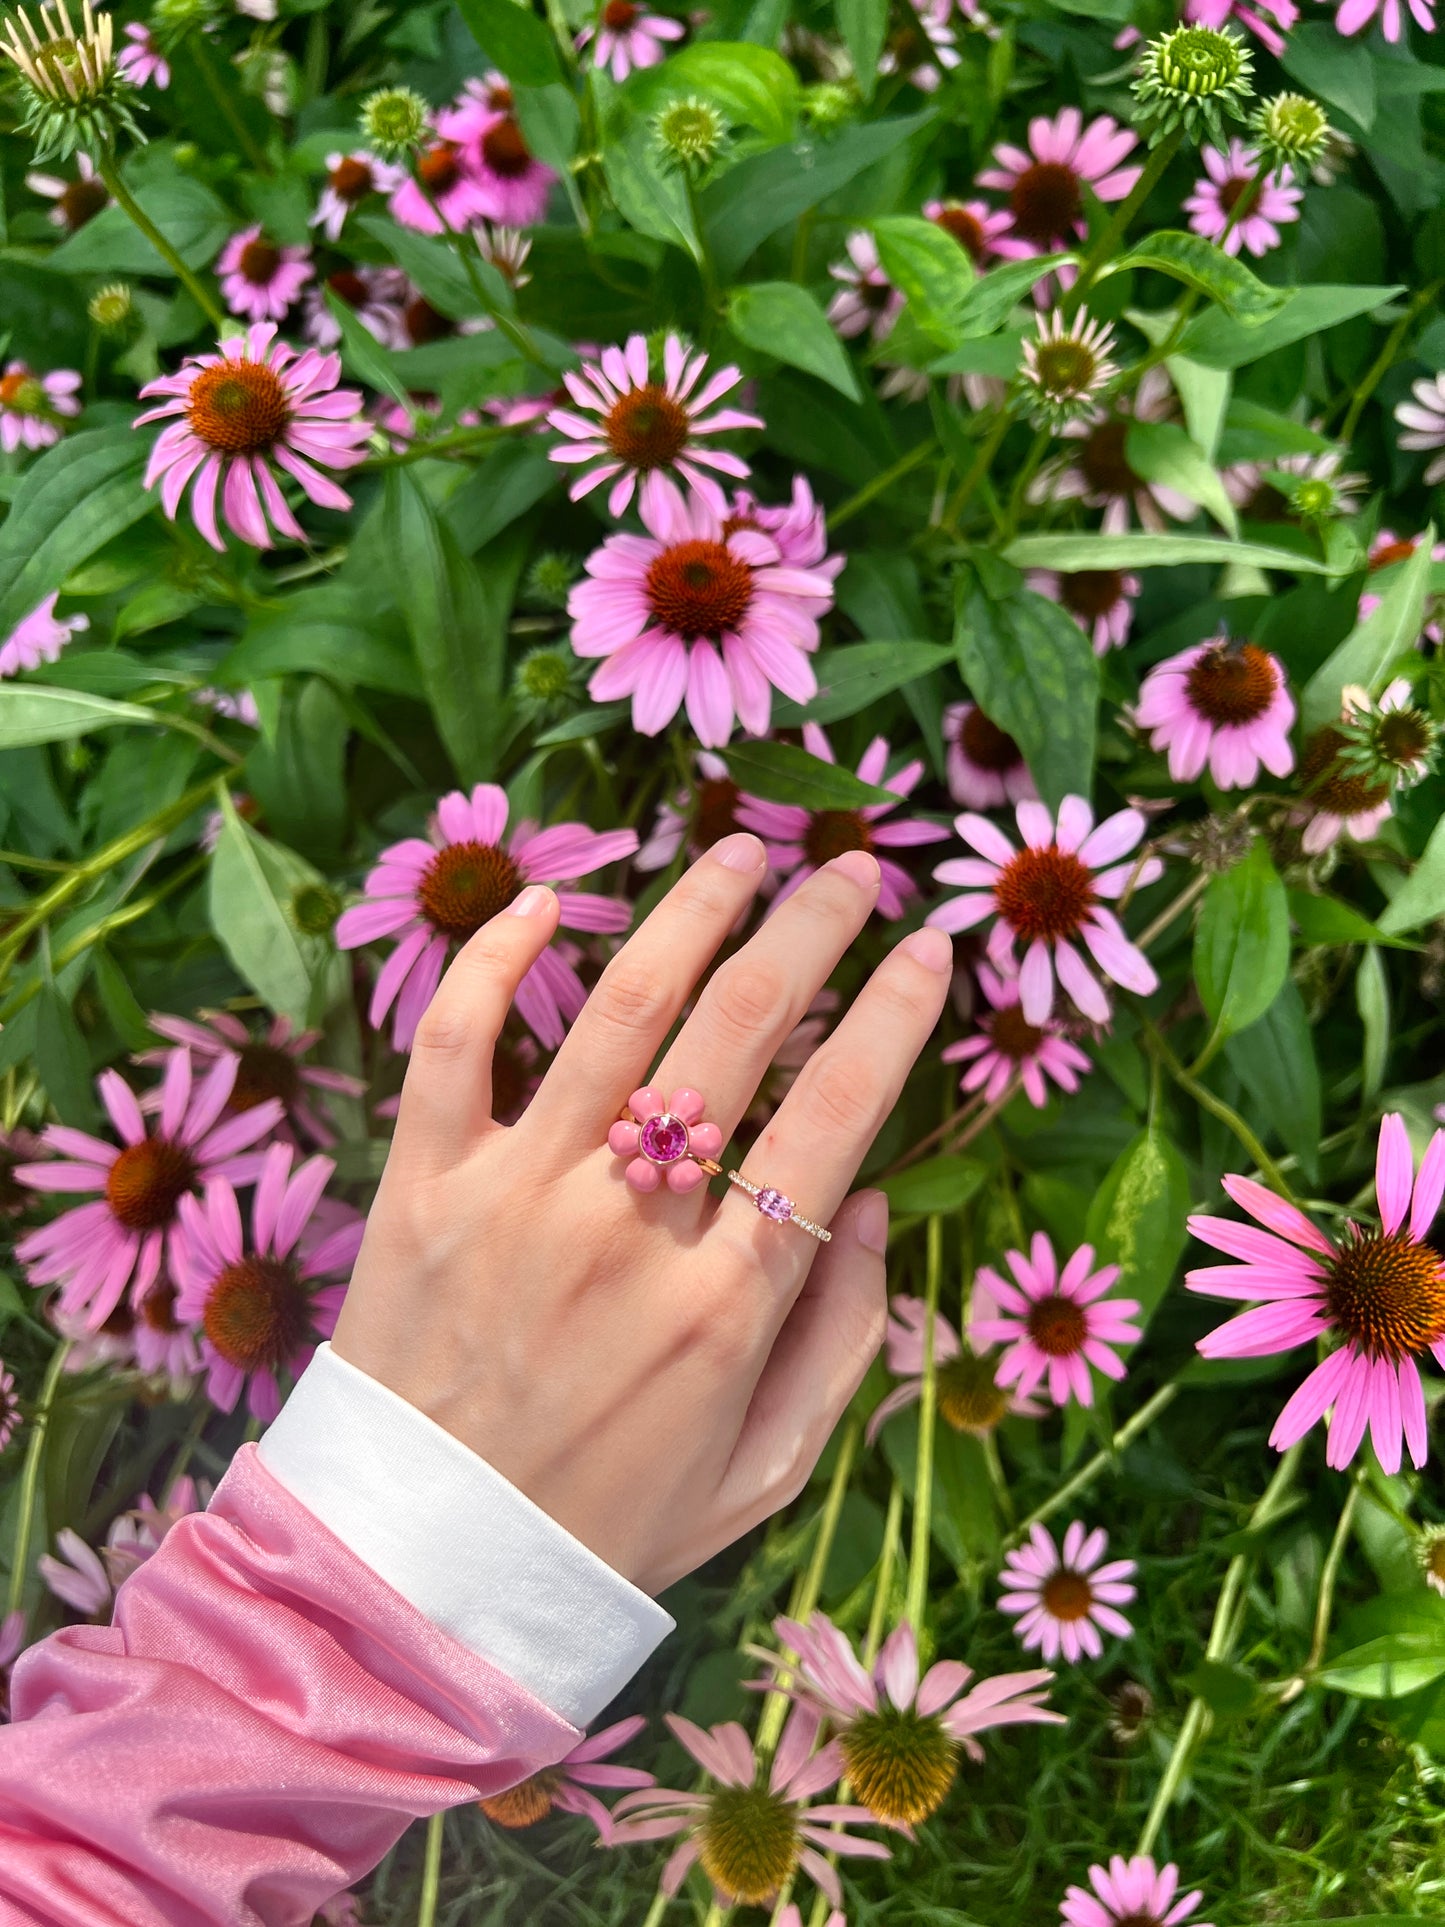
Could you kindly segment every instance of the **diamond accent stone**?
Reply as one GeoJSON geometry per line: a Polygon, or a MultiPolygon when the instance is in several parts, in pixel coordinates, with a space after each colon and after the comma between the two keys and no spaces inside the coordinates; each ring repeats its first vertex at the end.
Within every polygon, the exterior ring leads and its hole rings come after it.
{"type": "Polygon", "coordinates": [[[793,1202],[779,1191],[771,1187],[765,1187],[756,1194],[755,1202],[758,1209],[762,1214],[777,1222],[786,1222],[792,1217],[794,1210],[793,1202]]]}
{"type": "Polygon", "coordinates": [[[664,1112],[649,1119],[642,1127],[639,1139],[639,1151],[651,1163],[662,1166],[674,1164],[687,1154],[689,1145],[688,1127],[681,1118],[671,1113],[664,1112]]]}

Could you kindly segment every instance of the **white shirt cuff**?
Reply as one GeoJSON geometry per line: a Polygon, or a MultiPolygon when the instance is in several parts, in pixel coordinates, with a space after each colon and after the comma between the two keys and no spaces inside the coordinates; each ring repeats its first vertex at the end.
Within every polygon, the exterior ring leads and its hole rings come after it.
{"type": "Polygon", "coordinates": [[[676,1623],[663,1609],[572,1536],[479,1456],[388,1388],[322,1344],[257,1449],[269,1472],[360,1559],[443,1631],[496,1666],[573,1726],[585,1728],[635,1673],[676,1623]]]}

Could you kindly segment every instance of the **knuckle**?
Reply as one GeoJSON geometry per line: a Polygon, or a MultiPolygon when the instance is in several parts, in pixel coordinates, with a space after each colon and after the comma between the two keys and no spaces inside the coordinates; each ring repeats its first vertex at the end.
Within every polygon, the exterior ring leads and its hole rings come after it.
{"type": "Polygon", "coordinates": [[[875,1122],[876,1104],[870,1083],[862,1073],[834,1054],[815,1062],[804,1081],[801,1097],[812,1126],[825,1133],[851,1137],[871,1128],[875,1122]]]}
{"type": "Polygon", "coordinates": [[[910,959],[910,968],[906,971],[892,969],[880,973],[872,987],[872,995],[876,998],[882,1017],[894,1017],[912,1027],[925,1020],[933,1019],[937,1001],[937,976],[910,959]]]}
{"type": "Polygon", "coordinates": [[[667,998],[663,985],[654,973],[627,959],[624,955],[606,968],[594,994],[594,1007],[606,1021],[626,1031],[649,1031],[667,1016],[667,998]]]}
{"type": "Polygon", "coordinates": [[[449,1061],[460,1055],[475,1037],[477,1025],[476,1013],[466,1009],[450,997],[434,998],[418,1023],[413,1042],[413,1061],[449,1061]]]}
{"type": "Polygon", "coordinates": [[[740,959],[721,970],[714,982],[712,1000],[715,1013],[727,1027],[750,1036],[763,1029],[770,1028],[787,1015],[789,1000],[788,980],[781,968],[760,959],[740,959]]]}

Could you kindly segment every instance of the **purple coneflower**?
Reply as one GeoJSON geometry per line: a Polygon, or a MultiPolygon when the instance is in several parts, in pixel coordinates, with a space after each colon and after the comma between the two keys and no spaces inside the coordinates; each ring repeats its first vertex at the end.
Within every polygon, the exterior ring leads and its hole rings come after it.
{"type": "Polygon", "coordinates": [[[11,360],[0,377],[0,452],[13,453],[20,449],[37,450],[54,445],[60,438],[65,420],[80,415],[82,376],[74,370],[55,370],[42,376],[32,371],[24,361],[11,360]]]}
{"type": "MultiPolygon", "coordinates": [[[[1157,1867],[1151,1857],[1140,1855],[1126,1861],[1121,1855],[1112,1856],[1107,1871],[1100,1865],[1091,1866],[1088,1875],[1092,1892],[1073,1885],[1067,1891],[1060,1912],[1067,1927],[1177,1927],[1195,1913],[1203,1898],[1199,1890],[1178,1896],[1179,1868],[1174,1864],[1157,1867]]],[[[1210,1927],[1201,1921],[1195,1927],[1210,1927]]]]}
{"type": "Polygon", "coordinates": [[[993,809],[1037,796],[1035,785],[1016,741],[994,723],[972,701],[950,705],[943,714],[943,732],[947,748],[947,782],[953,800],[971,810],[993,809]]]}
{"type": "Polygon", "coordinates": [[[1100,422],[1069,421],[1059,430],[1064,439],[1078,444],[1064,461],[1048,463],[1031,482],[1027,496],[1035,504],[1076,499],[1103,512],[1100,530],[1105,533],[1125,533],[1133,517],[1144,530],[1163,532],[1167,517],[1183,523],[1194,519],[1197,505],[1163,483],[1146,480],[1135,471],[1128,460],[1127,437],[1131,422],[1173,420],[1178,412],[1171,380],[1163,367],[1151,367],[1141,376],[1132,396],[1122,392],[1112,397],[1111,412],[1100,422]]]}
{"type": "MultiPolygon", "coordinates": [[[[997,1383],[998,1356],[975,1344],[975,1325],[970,1321],[963,1340],[942,1313],[935,1314],[934,1351],[938,1412],[953,1430],[983,1439],[992,1433],[1006,1416],[1038,1418],[1046,1408],[997,1383]]],[[[866,1440],[872,1445],[886,1420],[921,1397],[926,1321],[925,1301],[904,1293],[890,1299],[885,1341],[887,1369],[902,1381],[877,1404],[868,1422],[866,1440]]],[[[992,1316],[996,1305],[985,1284],[981,1289],[976,1282],[971,1308],[972,1321],[992,1316]]]]}
{"type": "Polygon", "coordinates": [[[56,661],[71,637],[89,628],[89,617],[82,613],[58,619],[54,613],[58,595],[57,591],[46,597],[28,616],[24,617],[0,647],[0,678],[9,677],[56,661]]]}
{"type": "MultiPolygon", "coordinates": [[[[1398,42],[1404,33],[1405,17],[1403,0],[1339,0],[1335,23],[1340,34],[1351,35],[1360,32],[1378,16],[1385,40],[1392,44],[1398,42]]],[[[1434,0],[1408,0],[1409,13],[1425,32],[1434,32],[1434,0]]]]}
{"type": "Polygon", "coordinates": [[[309,248],[274,244],[266,239],[259,223],[234,235],[222,250],[215,267],[229,312],[253,322],[278,321],[283,318],[313,275],[309,248]]]}
{"type": "Polygon", "coordinates": [[[129,43],[117,54],[115,68],[119,77],[135,87],[153,85],[160,91],[170,86],[171,70],[151,28],[142,22],[131,22],[123,29],[125,38],[129,43]]]}
{"type": "Polygon", "coordinates": [[[1009,1553],[1000,1576],[1000,1610],[1016,1620],[1016,1631],[1025,1650],[1039,1650],[1051,1664],[1061,1655],[1072,1664],[1085,1656],[1096,1659],[1102,1652],[1101,1631],[1126,1639],[1134,1629],[1118,1608],[1134,1600],[1136,1589],[1131,1582],[1138,1566],[1127,1558],[1103,1564],[1109,1538],[1102,1527],[1089,1533],[1077,1519],[1067,1527],[1061,1549],[1043,1524],[1033,1524],[1028,1542],[1009,1553]]]}
{"type": "Polygon", "coordinates": [[[1051,1240],[1042,1231],[1033,1235],[1028,1259],[1017,1249],[1006,1254],[1014,1282],[1007,1281],[990,1266],[980,1266],[977,1277],[1000,1309],[997,1316],[976,1319],[972,1330],[982,1343],[999,1343],[1006,1348],[997,1368],[997,1381],[1027,1397],[1046,1380],[1051,1402],[1062,1407],[1073,1397],[1085,1408],[1095,1399],[1090,1366],[1119,1381],[1127,1372],[1114,1347],[1137,1341],[1142,1332],[1132,1321],[1141,1308],[1136,1300],[1105,1296],[1120,1276],[1118,1264],[1094,1267],[1094,1250],[1088,1243],[1075,1249],[1060,1270],[1051,1240]]]}
{"type": "Polygon", "coordinates": [[[1256,182],[1260,156],[1237,139],[1231,140],[1225,153],[1206,145],[1201,152],[1205,173],[1184,205],[1192,231],[1220,245],[1229,255],[1238,255],[1243,248],[1258,258],[1281,244],[1280,225],[1297,221],[1303,194],[1287,168],[1280,178],[1256,182]]]}
{"type": "Polygon", "coordinates": [[[883,341],[890,333],[904,305],[904,296],[892,286],[881,265],[874,236],[865,230],[856,230],[846,240],[847,263],[833,263],[828,273],[843,286],[830,302],[826,315],[840,336],[846,339],[869,333],[874,341],[883,341]]]}
{"type": "MultiPolygon", "coordinates": [[[[156,1034],[189,1049],[195,1062],[203,1066],[228,1057],[236,1062],[235,1080],[226,1108],[239,1114],[271,1099],[282,1104],[286,1121],[324,1149],[335,1142],[335,1133],[325,1116],[314,1106],[313,1093],[327,1093],[358,1099],[367,1089],[363,1079],[324,1065],[304,1062],[323,1034],[318,1030],[294,1031],[290,1018],[277,1014],[260,1034],[253,1034],[239,1018],[227,1011],[205,1011],[195,1020],[153,1012],[146,1021],[156,1034]]],[[[136,1061],[148,1061],[145,1052],[136,1061]]]]}
{"type": "Polygon", "coordinates": [[[990,208],[987,203],[977,199],[965,201],[950,198],[929,200],[922,208],[923,215],[952,236],[969,256],[976,269],[983,271],[994,253],[996,238],[1011,231],[1012,217],[1008,211],[990,208]]]}
{"type": "Polygon", "coordinates": [[[403,316],[408,294],[406,275],[392,267],[346,267],[337,269],[307,289],[303,298],[302,332],[311,344],[322,349],[335,347],[341,338],[341,325],[325,299],[329,292],[346,305],[371,336],[388,349],[401,350],[409,346],[403,316]]]}
{"type": "Polygon", "coordinates": [[[381,160],[366,150],[349,152],[336,151],[326,156],[327,178],[308,224],[320,227],[327,241],[336,242],[350,213],[370,195],[391,196],[406,179],[405,169],[381,160]]]}
{"type": "Polygon", "coordinates": [[[986,963],[980,962],[975,973],[992,1009],[978,1016],[979,1033],[945,1047],[941,1061],[967,1064],[959,1086],[966,1095],[981,1091],[987,1105],[999,1101],[1015,1078],[1019,1080],[1030,1102],[1039,1109],[1048,1102],[1048,1079],[1070,1094],[1078,1089],[1079,1076],[1092,1068],[1089,1057],[1064,1034],[1064,1026],[1054,1018],[1033,1026],[1023,1017],[1017,980],[996,974],[986,963]]]}
{"type": "MultiPolygon", "coordinates": [[[[1400,448],[1410,450],[1433,450],[1445,448],[1445,376],[1437,374],[1416,380],[1410,389],[1413,399],[1400,402],[1395,408],[1395,417],[1405,431],[1398,437],[1400,448]]],[[[1433,486],[1445,476],[1445,454],[1439,454],[1426,467],[1424,478],[1426,486],[1433,486]]]]}
{"type": "Polygon", "coordinates": [[[534,1825],[555,1810],[589,1817],[604,1844],[610,1838],[612,1814],[590,1788],[634,1790],[654,1786],[656,1778],[644,1769],[604,1763],[646,1728],[645,1717],[633,1715],[587,1737],[554,1766],[547,1767],[497,1795],[482,1798],[477,1805],[495,1823],[515,1831],[534,1825]]]}
{"type": "Polygon", "coordinates": [[[71,179],[37,171],[27,173],[25,183],[32,191],[55,203],[47,218],[51,223],[69,233],[76,232],[110,204],[110,195],[88,154],[81,150],[75,157],[77,174],[71,179]]]}
{"type": "Polygon", "coordinates": [[[578,33],[576,43],[579,51],[595,40],[592,59],[595,67],[610,71],[613,80],[621,85],[630,72],[655,66],[665,58],[666,44],[683,38],[687,29],[682,22],[647,10],[630,0],[603,0],[595,25],[590,24],[578,33]]]}
{"type": "MultiPolygon", "coordinates": [[[[1136,133],[1102,114],[1085,128],[1081,111],[1070,105],[1053,117],[1037,116],[1028,123],[1028,151],[1005,143],[994,149],[993,164],[978,175],[979,185],[1006,193],[1011,227],[993,243],[997,253],[1007,258],[1020,259],[1072,248],[1085,234],[1083,189],[1086,184],[1097,199],[1106,203],[1125,199],[1138,181],[1141,168],[1122,164],[1138,144],[1136,133]]],[[[1064,286],[1072,285],[1073,271],[1065,268],[1060,277],[1064,286]]],[[[1035,298],[1047,299],[1041,286],[1035,298]]]]}
{"type": "Polygon", "coordinates": [[[1168,752],[1169,772],[1175,782],[1195,782],[1207,765],[1219,789],[1250,788],[1257,780],[1261,765],[1280,778],[1295,767],[1289,735],[1297,713],[1279,660],[1256,645],[1222,636],[1190,647],[1156,665],[1144,679],[1134,717],[1141,728],[1148,730],[1153,749],[1168,752]]]}

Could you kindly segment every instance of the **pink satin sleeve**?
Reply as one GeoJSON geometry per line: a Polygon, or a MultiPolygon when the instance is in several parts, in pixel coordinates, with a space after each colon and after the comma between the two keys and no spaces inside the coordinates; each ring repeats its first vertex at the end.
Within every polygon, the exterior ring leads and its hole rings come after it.
{"type": "Polygon", "coordinates": [[[317,1907],[372,1869],[413,1819],[505,1788],[565,1756],[581,1735],[498,1669],[443,1633],[357,1558],[276,1481],[248,1445],[238,1454],[207,1512],[183,1519],[120,1589],[111,1626],[68,1628],[23,1654],[12,1675],[12,1725],[0,1728],[0,1922],[40,1927],[228,1927],[309,1923],[317,1907]]]}

